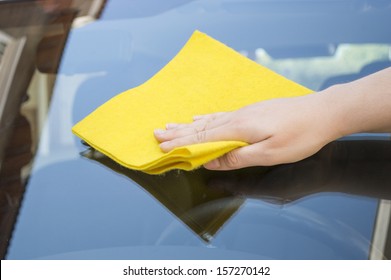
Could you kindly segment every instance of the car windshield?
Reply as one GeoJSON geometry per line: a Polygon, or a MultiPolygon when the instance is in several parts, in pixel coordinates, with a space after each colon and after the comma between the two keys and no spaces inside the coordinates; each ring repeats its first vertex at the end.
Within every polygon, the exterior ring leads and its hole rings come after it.
{"type": "Polygon", "coordinates": [[[0,1],[0,115],[1,119],[0,168],[2,258],[15,259],[382,259],[391,257],[391,233],[389,229],[391,216],[391,147],[390,134],[368,134],[352,135],[331,143],[315,155],[298,163],[269,167],[257,167],[227,172],[213,172],[201,168],[191,172],[175,170],[158,176],[126,169],[81,142],[71,131],[72,126],[117,94],[146,82],[172,59],[196,29],[213,37],[253,60],[298,83],[317,91],[332,85],[351,81],[391,66],[391,1],[341,0],[337,1],[175,0],[164,1],[154,0],[127,1],[123,0],[48,1],[0,1]]]}

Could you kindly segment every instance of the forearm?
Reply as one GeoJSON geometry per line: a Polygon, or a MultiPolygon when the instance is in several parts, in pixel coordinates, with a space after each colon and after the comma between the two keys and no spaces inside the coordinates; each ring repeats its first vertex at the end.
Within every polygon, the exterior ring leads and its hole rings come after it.
{"type": "Polygon", "coordinates": [[[319,96],[323,101],[326,107],[333,125],[330,124],[333,138],[337,138],[348,134],[364,132],[391,132],[391,67],[373,74],[352,82],[331,87],[321,92],[319,96]]]}

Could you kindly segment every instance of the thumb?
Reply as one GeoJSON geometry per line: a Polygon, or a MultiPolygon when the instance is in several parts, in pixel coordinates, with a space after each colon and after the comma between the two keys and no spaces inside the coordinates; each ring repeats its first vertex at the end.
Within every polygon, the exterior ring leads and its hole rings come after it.
{"type": "Polygon", "coordinates": [[[249,159],[248,154],[245,148],[249,147],[248,146],[244,146],[246,147],[239,148],[227,153],[224,155],[216,159],[209,162],[204,165],[205,168],[211,170],[232,170],[241,168],[252,165],[251,161],[247,160],[249,159]]]}

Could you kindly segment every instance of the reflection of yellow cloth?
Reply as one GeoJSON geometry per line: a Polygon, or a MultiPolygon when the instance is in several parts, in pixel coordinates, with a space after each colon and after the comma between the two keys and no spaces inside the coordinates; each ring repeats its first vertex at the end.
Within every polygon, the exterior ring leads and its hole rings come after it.
{"type": "Polygon", "coordinates": [[[162,153],[153,134],[154,129],[164,127],[166,123],[174,122],[181,123],[191,122],[194,115],[223,111],[230,111],[258,101],[280,97],[289,97],[307,94],[311,91],[257,64],[219,42],[200,32],[196,31],[176,57],[146,83],[115,96],[73,127],[73,132],[93,147],[128,168],[139,170],[152,174],[158,174],[171,169],[191,170],[238,147],[247,144],[237,141],[224,141],[191,145],[178,148],[168,153],[162,153]]]}

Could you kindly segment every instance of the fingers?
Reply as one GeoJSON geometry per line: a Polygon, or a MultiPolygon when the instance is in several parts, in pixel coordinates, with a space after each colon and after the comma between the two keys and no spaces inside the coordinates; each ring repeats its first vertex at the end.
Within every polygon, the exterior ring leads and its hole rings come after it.
{"type": "Polygon", "coordinates": [[[214,141],[225,140],[235,140],[231,138],[236,136],[232,132],[226,131],[225,132],[224,127],[228,121],[225,115],[227,113],[216,113],[216,114],[197,116],[194,122],[189,124],[180,124],[170,123],[166,125],[166,129],[156,129],[154,132],[155,137],[161,144],[160,146],[162,150],[166,152],[171,150],[176,147],[192,144],[214,141]]]}
{"type": "MultiPolygon", "coordinates": [[[[160,147],[163,152],[167,152],[177,147],[183,146],[200,143],[217,141],[232,140],[236,137],[230,130],[223,126],[217,128],[204,130],[194,131],[194,129],[192,128],[185,129],[178,132],[176,137],[172,138],[172,140],[162,141],[160,147]],[[182,136],[178,136],[180,134],[182,136]]],[[[167,130],[164,134],[171,134],[167,130]]]]}

